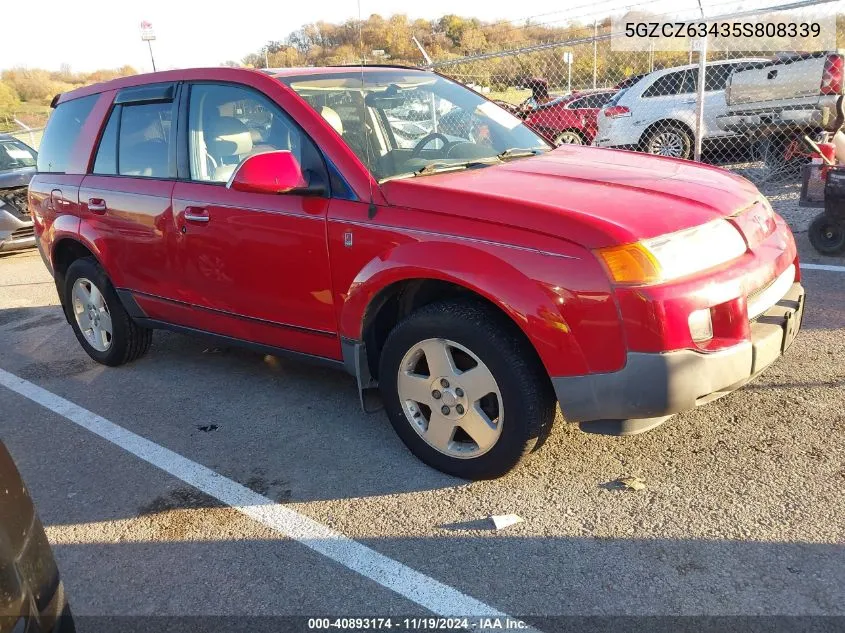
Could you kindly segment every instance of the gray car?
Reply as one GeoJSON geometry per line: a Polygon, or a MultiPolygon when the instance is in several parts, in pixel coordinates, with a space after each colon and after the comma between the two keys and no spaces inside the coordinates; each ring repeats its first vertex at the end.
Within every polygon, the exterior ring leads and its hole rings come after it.
{"type": "Polygon", "coordinates": [[[36,162],[37,154],[35,150],[12,136],[0,134],[0,252],[7,252],[31,247],[35,245],[33,223],[27,205],[27,187],[36,170],[36,162]]]}

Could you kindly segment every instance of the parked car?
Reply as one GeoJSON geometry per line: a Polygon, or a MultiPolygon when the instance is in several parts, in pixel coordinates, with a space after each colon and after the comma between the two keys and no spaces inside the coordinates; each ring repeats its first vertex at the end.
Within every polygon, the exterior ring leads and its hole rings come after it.
{"type": "MultiPolygon", "coordinates": [[[[698,80],[698,64],[655,71],[626,88],[619,91],[598,116],[597,146],[639,150],[654,154],[687,159],[692,157],[695,143],[696,99],[698,80]]],[[[717,117],[724,114],[726,106],[724,90],[728,79],[732,72],[766,60],[762,58],[744,58],[708,63],[705,68],[703,142],[724,141],[732,136],[743,138],[720,129],[716,123],[717,117]]]]}
{"type": "Polygon", "coordinates": [[[0,134],[0,252],[4,252],[34,247],[35,239],[32,222],[27,205],[27,186],[35,171],[37,153],[33,149],[10,135],[0,134]]]}
{"type": "Polygon", "coordinates": [[[36,632],[51,633],[73,633],[74,625],[56,563],[50,546],[29,494],[5,445],[0,440],[0,526],[0,633],[36,632]]]}
{"type": "Polygon", "coordinates": [[[566,96],[559,97],[545,104],[533,108],[524,118],[526,125],[557,145],[564,144],[591,144],[597,132],[597,116],[600,110],[615,94],[615,90],[585,90],[574,92],[566,96]]]}
{"type": "Polygon", "coordinates": [[[831,129],[837,116],[836,100],[845,93],[845,57],[839,53],[816,52],[779,55],[775,59],[758,64],[732,74],[726,88],[726,111],[716,119],[718,126],[727,133],[741,134],[759,145],[761,157],[768,167],[780,170],[791,166],[797,169],[806,159],[797,138],[805,134],[813,134],[821,129],[831,129]]]}
{"type": "Polygon", "coordinates": [[[104,365],[124,365],[149,351],[153,327],[203,335],[273,354],[285,353],[348,370],[362,394],[378,386],[390,422],[411,451],[431,466],[464,478],[496,477],[510,470],[547,438],[559,403],[564,419],[592,431],[633,434],[737,388],[775,361],[794,339],[800,323],[804,296],[793,235],[750,182],[720,169],[670,159],[568,145],[554,150],[520,120],[464,86],[431,72],[399,67],[334,67],[260,71],[228,68],[167,71],[83,87],[58,97],[46,129],[29,193],[40,250],[52,273],[68,320],[85,353],[104,365]],[[434,116],[468,120],[460,142],[434,130],[408,149],[396,143],[386,112],[405,101],[435,101],[434,116]],[[259,103],[271,120],[265,135],[257,132],[234,111],[249,112],[259,103]]]}

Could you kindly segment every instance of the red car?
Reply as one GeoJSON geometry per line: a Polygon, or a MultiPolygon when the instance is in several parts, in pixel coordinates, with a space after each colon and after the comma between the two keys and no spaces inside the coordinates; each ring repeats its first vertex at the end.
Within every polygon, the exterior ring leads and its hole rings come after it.
{"type": "Polygon", "coordinates": [[[496,477],[510,470],[549,436],[558,402],[564,419],[596,432],[636,433],[739,387],[777,359],[797,334],[804,298],[793,234],[749,181],[713,167],[636,153],[569,146],[553,149],[521,121],[473,91],[431,72],[397,67],[335,67],[261,71],[227,68],[167,71],[81,88],[56,97],[29,192],[40,252],[52,272],[67,319],[84,350],[101,364],[122,365],[147,353],[154,327],[192,333],[274,354],[286,353],[344,369],[354,376],[361,393],[378,386],[390,422],[411,451],[435,468],[466,478],[496,477]],[[410,147],[407,113],[426,131],[410,147]],[[469,122],[438,132],[440,118],[469,122]]]}
{"type": "Polygon", "coordinates": [[[556,144],[591,144],[597,132],[597,117],[600,110],[613,96],[617,90],[585,90],[558,97],[544,104],[532,107],[524,118],[525,124],[556,144]]]}

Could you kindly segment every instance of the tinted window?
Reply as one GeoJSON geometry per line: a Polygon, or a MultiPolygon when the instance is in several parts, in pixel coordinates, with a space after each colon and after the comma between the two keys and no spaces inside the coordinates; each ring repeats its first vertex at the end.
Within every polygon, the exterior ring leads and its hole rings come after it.
{"type": "Polygon", "coordinates": [[[93,173],[98,174],[117,174],[117,142],[118,128],[120,119],[121,107],[117,106],[112,112],[110,116],[105,130],[101,138],[96,156],[93,173]]]}
{"type": "Polygon", "coordinates": [[[119,174],[133,176],[167,178],[171,176],[169,161],[170,151],[169,149],[173,103],[150,103],[152,104],[126,105],[121,107],[120,130],[118,142],[118,154],[117,169],[119,174]]]}
{"type": "Polygon", "coordinates": [[[613,95],[613,93],[601,93],[590,95],[581,100],[579,105],[576,107],[583,108],[600,108],[607,104],[613,95]]]}
{"type": "Polygon", "coordinates": [[[40,147],[37,163],[37,170],[42,172],[65,173],[68,159],[78,137],[84,122],[90,113],[99,95],[92,95],[59,104],[53,112],[48,122],[40,147]]]}
{"type": "Polygon", "coordinates": [[[36,166],[36,152],[30,147],[19,141],[11,139],[0,139],[0,171],[36,166]]]}
{"type": "Polygon", "coordinates": [[[678,71],[659,77],[643,94],[643,98],[676,95],[695,92],[695,74],[685,71],[678,71]]]}
{"type": "Polygon", "coordinates": [[[229,85],[197,84],[192,87],[190,95],[189,124],[191,176],[193,180],[213,182],[226,182],[241,162],[251,155],[269,151],[284,150],[292,152],[303,167],[307,168],[312,154],[310,141],[281,109],[260,93],[244,87],[229,85]]]}
{"type": "Polygon", "coordinates": [[[710,91],[725,90],[728,80],[735,67],[729,64],[720,64],[712,66],[706,68],[705,81],[705,91],[710,91]]]}

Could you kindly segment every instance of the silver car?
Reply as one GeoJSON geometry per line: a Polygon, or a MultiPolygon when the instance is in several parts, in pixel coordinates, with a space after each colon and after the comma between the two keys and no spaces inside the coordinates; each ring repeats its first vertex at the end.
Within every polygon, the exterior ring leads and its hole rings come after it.
{"type": "Polygon", "coordinates": [[[35,245],[33,223],[27,205],[27,187],[36,170],[36,162],[37,154],[35,150],[12,136],[0,134],[0,252],[12,251],[31,247],[35,245]]]}

